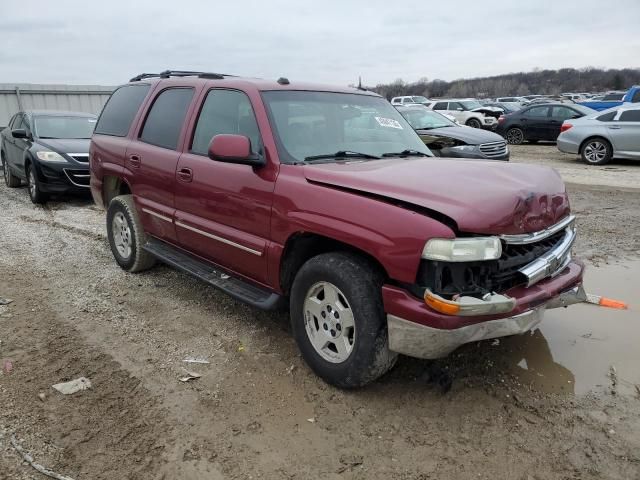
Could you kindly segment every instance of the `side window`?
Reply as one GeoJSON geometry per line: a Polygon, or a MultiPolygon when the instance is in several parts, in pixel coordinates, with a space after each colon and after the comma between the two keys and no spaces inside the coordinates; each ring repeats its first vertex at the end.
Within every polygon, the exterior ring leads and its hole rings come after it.
{"type": "Polygon", "coordinates": [[[597,120],[603,122],[613,121],[617,113],[617,111],[613,111],[606,113],[597,117],[597,120]]]}
{"type": "Polygon", "coordinates": [[[619,121],[624,122],[640,122],[640,110],[627,110],[622,112],[619,118],[619,121]]]}
{"type": "Polygon", "coordinates": [[[397,98],[393,98],[391,103],[394,104],[396,104],[401,103],[400,99],[397,98]]]}
{"type": "Polygon", "coordinates": [[[542,107],[534,107],[526,111],[525,114],[528,117],[532,117],[536,118],[547,117],[548,113],[548,107],[544,106],[542,107]]]}
{"type": "Polygon", "coordinates": [[[25,113],[22,117],[21,121],[17,128],[22,129],[29,131],[30,131],[30,127],[27,115],[25,113]]]}
{"type": "Polygon", "coordinates": [[[449,110],[456,110],[460,109],[464,110],[463,106],[458,102],[449,102],[449,110]]]}
{"type": "Polygon", "coordinates": [[[631,100],[631,103],[639,103],[640,101],[640,89],[638,89],[634,94],[631,100]]]}
{"type": "Polygon", "coordinates": [[[194,92],[194,88],[171,88],[162,91],[156,98],[153,103],[148,114],[140,136],[141,141],[161,147],[176,150],[179,138],[187,111],[193,97],[194,92]]]}
{"type": "Polygon", "coordinates": [[[150,85],[146,84],[128,85],[118,88],[111,96],[104,107],[96,125],[95,133],[114,136],[126,136],[137,112],[149,91],[150,85]]]}
{"type": "Polygon", "coordinates": [[[433,106],[433,110],[446,110],[448,105],[447,102],[438,102],[433,106]]]}
{"type": "Polygon", "coordinates": [[[20,124],[22,118],[22,114],[19,113],[15,115],[14,116],[11,121],[10,126],[11,129],[17,129],[19,124],[20,124]]]}
{"type": "Polygon", "coordinates": [[[403,101],[403,103],[407,104],[409,103],[413,103],[411,98],[404,98],[403,101]]]}
{"type": "Polygon", "coordinates": [[[551,117],[564,120],[574,117],[576,115],[583,115],[577,112],[570,108],[562,106],[552,106],[552,112],[551,117]]]}
{"type": "Polygon", "coordinates": [[[209,92],[204,102],[196,124],[191,147],[191,153],[207,155],[209,145],[213,137],[219,134],[237,134],[249,137],[253,153],[259,153],[261,149],[260,133],[252,106],[249,99],[245,93],[233,90],[214,89],[209,92]]]}

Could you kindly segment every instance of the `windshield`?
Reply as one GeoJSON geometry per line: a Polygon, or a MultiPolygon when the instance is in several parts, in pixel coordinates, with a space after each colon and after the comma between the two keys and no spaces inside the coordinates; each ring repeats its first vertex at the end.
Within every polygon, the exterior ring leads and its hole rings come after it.
{"type": "Polygon", "coordinates": [[[34,120],[35,135],[40,138],[47,139],[47,138],[56,139],[90,139],[97,121],[94,117],[68,116],[37,116],[34,120]]]}
{"type": "Polygon", "coordinates": [[[451,121],[442,115],[436,112],[421,108],[414,108],[410,109],[407,109],[400,112],[413,128],[417,130],[429,129],[456,126],[454,122],[451,121]]]}
{"type": "Polygon", "coordinates": [[[278,145],[279,154],[283,163],[295,163],[304,161],[307,157],[322,156],[337,152],[353,152],[380,157],[386,153],[413,150],[431,156],[431,153],[405,119],[385,99],[375,96],[327,92],[297,91],[266,91],[263,95],[271,120],[278,145]]]}
{"type": "Polygon", "coordinates": [[[418,103],[426,103],[429,101],[426,97],[422,96],[413,96],[412,98],[413,102],[418,103]]]}
{"type": "Polygon", "coordinates": [[[459,103],[467,110],[472,110],[476,108],[482,107],[482,105],[477,101],[460,101],[459,103]]]}

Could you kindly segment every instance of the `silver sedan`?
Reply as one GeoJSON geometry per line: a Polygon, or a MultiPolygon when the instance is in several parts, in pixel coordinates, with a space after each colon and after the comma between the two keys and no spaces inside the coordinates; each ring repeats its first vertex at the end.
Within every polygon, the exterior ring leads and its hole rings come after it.
{"type": "Polygon", "coordinates": [[[632,104],[628,103],[585,117],[565,120],[561,128],[561,132],[557,140],[557,146],[560,151],[568,153],[579,154],[584,162],[593,165],[602,165],[608,163],[612,158],[640,160],[640,104],[632,104]]]}

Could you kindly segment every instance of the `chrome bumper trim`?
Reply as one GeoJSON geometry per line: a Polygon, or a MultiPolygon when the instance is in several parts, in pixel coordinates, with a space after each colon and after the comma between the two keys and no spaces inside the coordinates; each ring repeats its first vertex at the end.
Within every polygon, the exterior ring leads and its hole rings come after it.
{"type": "Polygon", "coordinates": [[[562,307],[581,302],[586,298],[582,284],[558,295],[545,304],[515,316],[482,322],[452,330],[438,329],[415,323],[390,314],[387,315],[389,343],[389,349],[395,352],[413,357],[425,359],[434,359],[446,356],[457,348],[466,343],[502,337],[524,333],[532,329],[542,321],[546,309],[562,307]]]}
{"type": "Polygon", "coordinates": [[[571,223],[566,228],[565,236],[559,244],[543,255],[519,270],[523,274],[527,277],[527,287],[531,286],[543,279],[548,277],[552,277],[558,274],[568,265],[571,260],[571,256],[570,251],[576,237],[575,225],[571,223]]]}
{"type": "Polygon", "coordinates": [[[571,225],[575,222],[575,216],[571,215],[558,223],[540,231],[526,234],[506,235],[500,235],[500,238],[507,243],[513,245],[520,245],[534,243],[550,236],[571,225]]]}

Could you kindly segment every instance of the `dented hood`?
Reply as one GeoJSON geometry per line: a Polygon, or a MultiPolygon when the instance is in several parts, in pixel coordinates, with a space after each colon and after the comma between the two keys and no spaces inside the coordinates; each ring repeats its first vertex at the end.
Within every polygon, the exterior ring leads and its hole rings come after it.
{"type": "Polygon", "coordinates": [[[371,161],[305,165],[303,170],[307,180],[316,183],[382,197],[387,200],[396,200],[434,211],[451,218],[462,232],[485,234],[513,234],[528,233],[541,230],[556,223],[569,213],[569,203],[563,182],[555,170],[542,166],[486,161],[440,158],[391,158],[371,161]]]}

